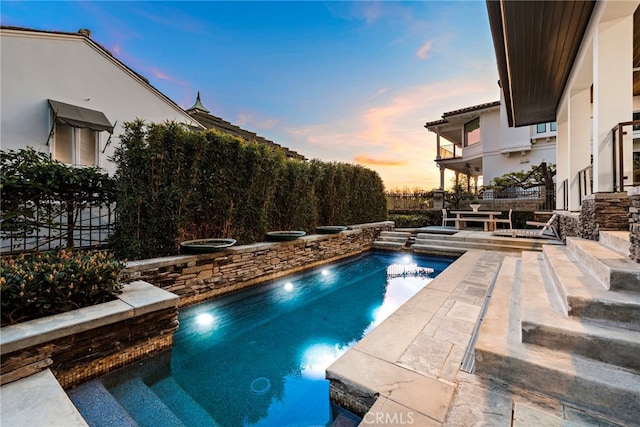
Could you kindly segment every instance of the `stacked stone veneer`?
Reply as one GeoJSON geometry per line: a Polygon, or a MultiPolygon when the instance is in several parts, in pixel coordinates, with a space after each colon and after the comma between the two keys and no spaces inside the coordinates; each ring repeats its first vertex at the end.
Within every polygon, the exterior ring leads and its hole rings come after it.
{"type": "Polygon", "coordinates": [[[599,232],[602,230],[616,230],[620,231],[629,230],[629,210],[630,202],[627,193],[598,193],[586,196],[582,202],[579,227],[579,236],[586,239],[595,240],[599,240],[599,232]]]}
{"type": "Polygon", "coordinates": [[[180,296],[180,306],[197,303],[214,297],[310,268],[361,253],[371,248],[373,242],[379,235],[381,231],[392,230],[395,225],[391,220],[382,222],[350,226],[350,229],[337,234],[304,236],[293,241],[283,242],[263,242],[250,245],[232,247],[222,252],[194,255],[185,255],[130,262],[125,270],[131,279],[142,280],[180,296]]]}
{"type": "Polygon", "coordinates": [[[640,187],[633,187],[628,191],[629,203],[630,204],[629,211],[629,218],[630,258],[640,263],[640,187]]]}
{"type": "MultiPolygon", "coordinates": [[[[576,212],[569,212],[559,211],[558,214],[556,225],[560,236],[563,241],[566,241],[566,238],[572,236],[579,236],[580,230],[580,214],[576,212]]],[[[549,219],[547,218],[545,221],[549,219]]]]}
{"type": "Polygon", "coordinates": [[[1,384],[15,381],[49,367],[62,387],[66,389],[106,374],[137,361],[160,353],[171,348],[173,344],[173,333],[178,327],[177,297],[147,284],[138,282],[132,285],[136,287],[127,297],[132,301],[149,300],[155,298],[150,305],[137,305],[127,308],[118,300],[61,314],[4,327],[1,354],[1,384]],[[150,298],[146,297],[148,290],[154,295],[150,298]]]}

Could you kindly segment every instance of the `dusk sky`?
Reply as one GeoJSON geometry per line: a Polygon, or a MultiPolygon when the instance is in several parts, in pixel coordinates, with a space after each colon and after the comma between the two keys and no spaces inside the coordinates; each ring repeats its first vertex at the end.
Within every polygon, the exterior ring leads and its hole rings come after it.
{"type": "Polygon", "coordinates": [[[215,115],[311,158],[360,164],[379,172],[388,190],[405,187],[429,190],[438,186],[439,180],[435,159],[435,136],[423,127],[425,122],[439,119],[444,112],[499,99],[498,75],[484,1],[348,2],[219,2],[209,1],[187,2],[154,1],[146,2],[114,1],[43,2],[2,0],[0,9],[2,25],[72,32],[84,27],[92,30],[92,38],[133,69],[148,78],[153,85],[184,108],[192,106],[198,90],[204,105],[215,115]]]}

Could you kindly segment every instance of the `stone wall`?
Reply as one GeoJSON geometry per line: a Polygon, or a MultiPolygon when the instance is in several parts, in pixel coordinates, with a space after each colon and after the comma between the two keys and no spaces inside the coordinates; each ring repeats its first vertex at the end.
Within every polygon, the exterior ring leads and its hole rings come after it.
{"type": "Polygon", "coordinates": [[[630,205],[629,210],[630,252],[630,258],[640,263],[640,187],[634,187],[627,191],[630,205]]]}
{"type": "Polygon", "coordinates": [[[598,193],[586,196],[582,203],[581,208],[579,230],[579,236],[586,239],[595,240],[599,240],[599,230],[615,230],[624,231],[629,229],[629,199],[626,193],[598,193]]]}
{"type": "Polygon", "coordinates": [[[142,280],[180,296],[180,307],[207,300],[217,296],[288,275],[300,271],[361,253],[371,248],[373,242],[382,231],[394,229],[393,221],[375,223],[351,226],[350,229],[337,234],[323,235],[309,235],[290,242],[262,242],[250,245],[232,247],[222,252],[194,255],[185,255],[130,262],[124,272],[133,280],[142,280]]]}
{"type": "Polygon", "coordinates": [[[565,242],[567,237],[579,236],[580,224],[580,216],[577,212],[573,212],[557,211],[558,217],[556,224],[561,239],[565,242]]]}
{"type": "Polygon", "coordinates": [[[173,333],[178,327],[177,297],[145,283],[138,282],[126,286],[119,299],[105,303],[2,328],[2,338],[0,380],[2,384],[18,380],[48,367],[64,389],[69,388],[101,376],[137,361],[160,353],[171,348],[173,343],[173,333]]]}

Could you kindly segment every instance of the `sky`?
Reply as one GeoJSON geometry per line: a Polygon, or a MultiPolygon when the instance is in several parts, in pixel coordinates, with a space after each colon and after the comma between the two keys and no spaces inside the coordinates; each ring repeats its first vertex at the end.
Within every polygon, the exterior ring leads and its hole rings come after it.
{"type": "Polygon", "coordinates": [[[130,67],[147,78],[151,84],[185,109],[193,105],[198,91],[205,107],[214,115],[296,151],[308,158],[359,164],[379,172],[387,190],[406,189],[431,189],[439,187],[439,172],[435,163],[435,135],[424,128],[426,122],[440,119],[444,112],[499,100],[498,76],[485,1],[286,1],[230,2],[208,1],[181,2],[165,1],[0,1],[0,24],[71,33],[85,27],[91,30],[93,39],[130,67]]]}

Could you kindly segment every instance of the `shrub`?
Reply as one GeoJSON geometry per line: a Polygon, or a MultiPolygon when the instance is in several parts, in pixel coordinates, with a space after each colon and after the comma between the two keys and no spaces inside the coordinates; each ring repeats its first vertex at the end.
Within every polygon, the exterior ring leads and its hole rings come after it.
{"type": "Polygon", "coordinates": [[[126,263],[116,260],[111,254],[101,251],[79,251],[62,250],[55,252],[48,252],[0,258],[0,295],[2,311],[2,324],[12,324],[31,319],[64,312],[74,309],[96,304],[113,299],[115,294],[120,293],[122,286],[119,282],[119,275],[126,263]]]}
{"type": "Polygon", "coordinates": [[[180,241],[203,238],[232,237],[242,245],[262,240],[268,230],[295,230],[313,231],[317,225],[344,225],[386,220],[386,203],[382,181],[376,172],[356,165],[315,160],[308,162],[286,159],[283,149],[253,142],[212,130],[201,132],[190,131],[175,123],[146,124],[140,120],[127,124],[113,159],[117,166],[117,220],[114,232],[109,241],[112,249],[122,258],[139,259],[173,255],[178,253],[180,241]]]}
{"type": "Polygon", "coordinates": [[[389,220],[394,221],[396,228],[417,228],[437,225],[441,225],[442,217],[441,211],[423,211],[407,214],[393,213],[389,215],[389,220]]]}

